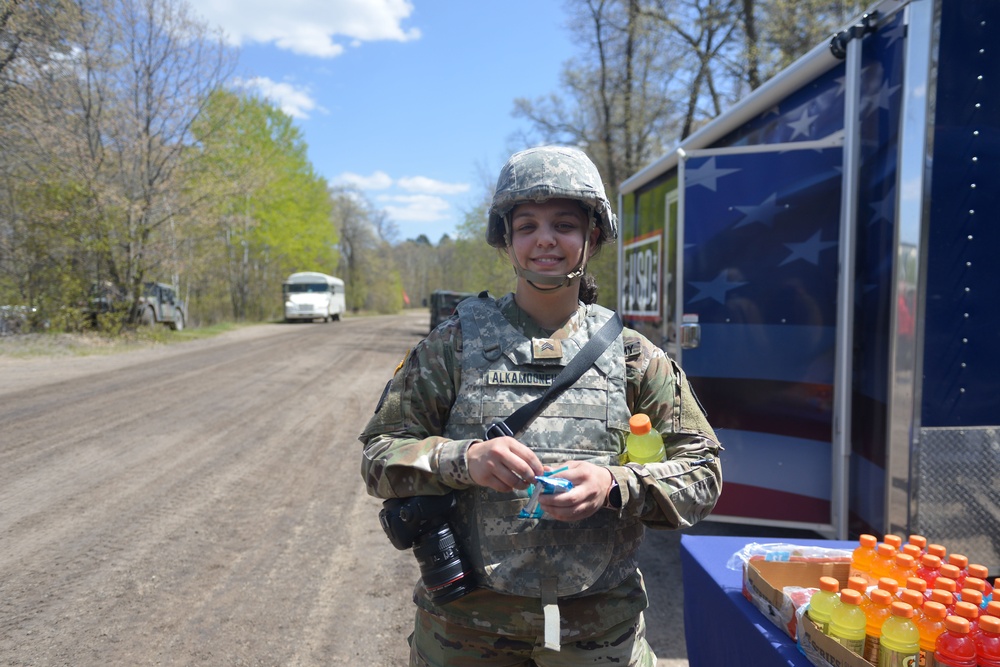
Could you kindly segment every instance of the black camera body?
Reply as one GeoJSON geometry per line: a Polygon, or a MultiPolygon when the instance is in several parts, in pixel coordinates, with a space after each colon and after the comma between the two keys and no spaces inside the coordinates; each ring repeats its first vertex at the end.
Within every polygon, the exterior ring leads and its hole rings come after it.
{"type": "Polygon", "coordinates": [[[466,570],[453,533],[447,521],[447,514],[455,505],[455,498],[451,493],[440,496],[418,496],[388,499],[383,502],[383,507],[379,514],[380,523],[393,546],[400,550],[412,548],[420,569],[423,584],[432,600],[439,604],[451,602],[473,591],[472,574],[466,570]]]}

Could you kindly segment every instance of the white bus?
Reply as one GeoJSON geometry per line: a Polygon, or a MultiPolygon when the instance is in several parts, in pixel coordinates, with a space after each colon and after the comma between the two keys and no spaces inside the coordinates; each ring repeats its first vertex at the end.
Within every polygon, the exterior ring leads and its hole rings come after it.
{"type": "Polygon", "coordinates": [[[284,299],[284,318],[286,322],[303,321],[311,321],[322,318],[324,322],[339,320],[346,309],[344,281],[338,278],[318,272],[298,272],[290,275],[283,284],[282,290],[284,299]]]}

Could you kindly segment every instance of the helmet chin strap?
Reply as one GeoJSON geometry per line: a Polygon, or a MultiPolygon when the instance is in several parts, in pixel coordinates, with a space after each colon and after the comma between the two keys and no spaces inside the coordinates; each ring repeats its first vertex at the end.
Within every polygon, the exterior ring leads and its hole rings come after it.
{"type": "Polygon", "coordinates": [[[550,293],[561,288],[577,284],[580,277],[584,275],[589,253],[590,238],[595,226],[592,214],[584,238],[584,244],[581,258],[577,265],[570,273],[563,275],[555,275],[543,274],[526,269],[521,266],[513,250],[511,239],[511,234],[509,218],[504,216],[505,229],[505,238],[508,254],[511,261],[516,275],[525,280],[528,285],[539,292],[550,293]]]}

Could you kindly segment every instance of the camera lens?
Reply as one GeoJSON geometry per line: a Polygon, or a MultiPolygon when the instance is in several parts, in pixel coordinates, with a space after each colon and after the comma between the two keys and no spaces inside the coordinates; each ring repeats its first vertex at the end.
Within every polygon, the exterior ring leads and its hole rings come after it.
{"type": "Polygon", "coordinates": [[[448,524],[443,523],[420,536],[412,548],[421,572],[422,581],[431,599],[437,603],[442,604],[458,599],[473,590],[473,586],[464,568],[454,536],[448,524]]]}

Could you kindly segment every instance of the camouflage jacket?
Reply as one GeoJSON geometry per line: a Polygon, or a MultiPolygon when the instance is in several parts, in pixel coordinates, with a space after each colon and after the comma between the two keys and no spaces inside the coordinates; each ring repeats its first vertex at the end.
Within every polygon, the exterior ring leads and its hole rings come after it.
{"type": "MultiPolygon", "coordinates": [[[[361,472],[370,494],[382,498],[440,494],[473,487],[464,454],[475,438],[452,439],[444,436],[461,383],[463,340],[459,317],[453,317],[441,325],[407,354],[379,402],[377,410],[360,437],[365,446],[361,472]]],[[[645,465],[608,466],[619,485],[622,501],[621,518],[636,519],[648,527],[676,529],[692,525],[710,512],[721,491],[722,480],[718,441],[700,408],[681,369],[639,333],[626,328],[622,336],[625,365],[625,401],[631,413],[645,412],[663,437],[667,454],[665,462],[645,465]]],[[[440,608],[428,600],[418,584],[415,594],[417,604],[454,622],[508,634],[532,633],[542,625],[539,600],[498,594],[483,589],[440,608]]],[[[638,613],[647,603],[637,571],[612,590],[561,604],[565,632],[572,636],[601,631],[638,613]]],[[[516,306],[512,294],[496,302],[505,318],[526,337],[564,339],[572,336],[585,320],[586,305],[557,332],[544,331],[516,306]]]]}

